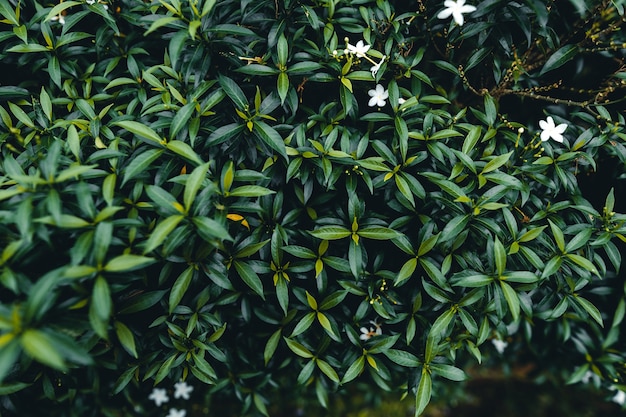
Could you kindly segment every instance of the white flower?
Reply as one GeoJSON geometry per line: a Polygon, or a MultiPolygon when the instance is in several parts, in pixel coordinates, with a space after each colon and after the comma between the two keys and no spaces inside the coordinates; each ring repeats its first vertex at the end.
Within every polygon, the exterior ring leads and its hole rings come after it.
{"type": "Polygon", "coordinates": [[[190,399],[189,398],[189,394],[193,391],[193,387],[187,384],[187,383],[183,381],[181,382],[177,382],[174,386],[175,390],[174,395],[175,398],[182,398],[186,400],[190,399]]]}
{"type": "Polygon", "coordinates": [[[66,24],[65,23],[64,15],[60,14],[56,16],[54,16],[50,19],[53,21],[57,21],[62,25],[66,24]]]}
{"type": "Polygon", "coordinates": [[[401,105],[405,103],[407,101],[403,98],[401,96],[398,100],[398,104],[401,105]]]}
{"type": "Polygon", "coordinates": [[[361,327],[360,330],[362,334],[360,335],[360,339],[364,341],[368,340],[372,337],[375,336],[382,335],[382,326],[377,323],[373,321],[369,321],[374,327],[367,328],[365,327],[361,327]]]}
{"type": "Polygon", "coordinates": [[[453,19],[459,26],[463,26],[464,20],[463,13],[470,13],[475,11],[476,7],[469,5],[465,5],[465,0],[446,0],[444,3],[445,9],[438,13],[437,17],[440,19],[445,19],[452,15],[453,19]]]}
{"type": "Polygon", "coordinates": [[[163,403],[167,403],[169,401],[169,397],[168,397],[165,389],[159,388],[153,388],[152,392],[148,398],[154,401],[155,402],[157,407],[161,406],[163,403]]]}
{"type": "Polygon", "coordinates": [[[386,102],[385,100],[388,98],[388,91],[384,89],[384,88],[381,84],[377,84],[375,89],[368,90],[368,95],[371,97],[367,105],[371,107],[376,106],[381,107],[385,106],[386,102]]]}
{"type": "Polygon", "coordinates": [[[355,54],[358,57],[364,57],[366,53],[370,48],[370,45],[365,45],[363,41],[361,40],[359,41],[358,41],[356,45],[347,44],[347,48],[348,52],[355,54]]]}
{"type": "Polygon", "coordinates": [[[502,354],[508,345],[508,343],[499,339],[492,339],[492,342],[497,351],[501,354],[502,354]]]}
{"type": "Polygon", "coordinates": [[[169,410],[169,414],[165,417],[185,417],[186,415],[186,410],[182,409],[183,410],[178,410],[174,408],[173,408],[169,410]]]}
{"type": "Polygon", "coordinates": [[[616,403],[622,406],[626,403],[626,394],[624,391],[618,390],[617,392],[611,400],[616,403]]]}
{"type": "Polygon", "coordinates": [[[86,0],[86,2],[88,5],[92,5],[96,3],[96,0],[86,0]]]}
{"type": "Polygon", "coordinates": [[[542,130],[541,137],[541,141],[546,141],[551,138],[556,141],[562,143],[564,139],[562,134],[567,129],[568,125],[564,123],[557,126],[551,116],[548,116],[546,120],[539,121],[539,125],[542,130]]]}
{"type": "Polygon", "coordinates": [[[370,68],[370,72],[371,72],[373,77],[375,78],[376,75],[380,68],[380,67],[386,58],[386,57],[384,54],[383,56],[380,61],[380,62],[374,65],[370,68]]]}

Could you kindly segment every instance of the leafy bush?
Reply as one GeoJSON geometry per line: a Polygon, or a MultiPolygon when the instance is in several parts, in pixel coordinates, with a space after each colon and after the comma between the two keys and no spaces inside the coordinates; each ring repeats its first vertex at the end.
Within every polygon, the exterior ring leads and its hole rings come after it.
{"type": "MultiPolygon", "coordinates": [[[[194,386],[195,415],[214,398],[237,398],[243,414],[270,414],[289,398],[305,398],[314,393],[321,404],[328,407],[331,394],[355,386],[405,393],[415,398],[415,414],[421,413],[442,380],[465,380],[464,368],[485,358],[502,362],[530,356],[542,372],[572,383],[590,379],[618,401],[626,373],[624,345],[625,281],[619,273],[626,234],[623,178],[626,161],[624,107],[624,2],[615,1],[486,0],[463,6],[463,1],[278,0],[45,1],[0,0],[1,129],[0,194],[0,391],[6,412],[55,415],[154,415],[168,406],[147,400],[152,386],[166,390],[182,379],[194,386]]],[[[170,415],[185,415],[185,410],[170,409],[170,415]]]]}

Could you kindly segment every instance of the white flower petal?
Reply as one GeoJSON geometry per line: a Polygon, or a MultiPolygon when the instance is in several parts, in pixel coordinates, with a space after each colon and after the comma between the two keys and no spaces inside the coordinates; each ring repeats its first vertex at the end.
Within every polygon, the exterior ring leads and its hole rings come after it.
{"type": "Polygon", "coordinates": [[[449,17],[453,13],[452,9],[445,9],[443,10],[437,14],[437,18],[441,19],[445,19],[449,17]]]}
{"type": "Polygon", "coordinates": [[[554,131],[560,134],[564,133],[568,126],[567,124],[563,123],[564,124],[560,124],[554,128],[554,131]]]}

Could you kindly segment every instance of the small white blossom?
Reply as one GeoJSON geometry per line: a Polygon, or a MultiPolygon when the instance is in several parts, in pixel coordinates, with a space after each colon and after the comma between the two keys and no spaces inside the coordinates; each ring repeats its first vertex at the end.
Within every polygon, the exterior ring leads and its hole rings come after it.
{"type": "Polygon", "coordinates": [[[362,334],[360,335],[360,339],[364,341],[368,340],[372,337],[375,336],[382,335],[382,329],[381,325],[373,321],[369,322],[375,327],[361,327],[360,330],[362,334]]]}
{"type": "Polygon", "coordinates": [[[182,398],[186,400],[190,398],[189,394],[193,391],[193,386],[188,385],[186,382],[182,381],[183,382],[177,382],[174,386],[175,391],[174,393],[174,397],[177,398],[182,398]]]}
{"type": "Polygon", "coordinates": [[[96,3],[96,0],[86,0],[86,2],[88,5],[92,5],[96,3]]]}
{"type": "Polygon", "coordinates": [[[153,388],[152,392],[148,398],[154,401],[155,402],[157,407],[161,406],[163,403],[167,403],[169,401],[169,397],[168,397],[165,389],[159,388],[153,388]]]}
{"type": "Polygon", "coordinates": [[[405,103],[407,101],[403,98],[401,96],[398,100],[398,104],[401,105],[405,103]]]}
{"type": "Polygon", "coordinates": [[[508,345],[508,343],[499,339],[492,339],[492,342],[497,351],[501,354],[502,354],[508,345]]]}
{"type": "Polygon", "coordinates": [[[56,16],[54,16],[50,19],[53,21],[57,21],[62,25],[66,24],[65,23],[64,15],[60,14],[56,16]]]}
{"type": "Polygon", "coordinates": [[[368,95],[371,97],[368,103],[368,106],[372,107],[376,106],[381,107],[385,106],[388,95],[388,91],[384,89],[384,88],[381,84],[377,84],[375,88],[368,91],[368,95]]]}
{"type": "Polygon", "coordinates": [[[347,44],[347,48],[348,52],[355,54],[358,57],[364,57],[366,53],[370,48],[370,45],[366,45],[361,39],[360,41],[358,41],[356,45],[347,44]]]}
{"type": "Polygon", "coordinates": [[[622,406],[626,403],[626,394],[624,391],[618,390],[616,394],[613,396],[611,400],[616,403],[622,406]]]}
{"type": "Polygon", "coordinates": [[[438,13],[437,17],[440,19],[445,19],[452,15],[453,19],[459,26],[463,26],[464,20],[463,13],[470,13],[475,11],[477,7],[469,5],[465,5],[465,0],[446,0],[444,3],[445,9],[438,13]]]}
{"type": "Polygon", "coordinates": [[[385,54],[381,59],[380,62],[374,65],[370,68],[370,72],[371,72],[373,77],[375,78],[376,75],[385,59],[387,59],[386,58],[385,54]]]}
{"type": "Polygon", "coordinates": [[[174,408],[173,408],[169,410],[169,414],[165,417],[185,417],[186,415],[186,410],[182,409],[183,410],[178,410],[174,408]]]}
{"type": "Polygon", "coordinates": [[[541,141],[546,141],[551,138],[557,142],[562,143],[564,139],[562,133],[567,129],[568,125],[564,123],[562,124],[556,125],[552,117],[548,116],[546,120],[539,121],[539,125],[542,130],[541,137],[541,141]]]}

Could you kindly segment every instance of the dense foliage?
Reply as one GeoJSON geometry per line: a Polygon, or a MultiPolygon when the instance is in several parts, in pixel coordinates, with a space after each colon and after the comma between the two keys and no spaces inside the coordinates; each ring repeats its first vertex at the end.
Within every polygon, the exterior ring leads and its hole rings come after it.
{"type": "MultiPolygon", "coordinates": [[[[242,414],[268,414],[288,398],[315,396],[322,405],[329,405],[329,395],[355,386],[404,393],[415,398],[416,415],[421,413],[442,380],[463,381],[467,364],[530,357],[545,372],[571,383],[590,381],[605,388],[607,400],[626,389],[625,280],[620,268],[626,233],[623,179],[626,165],[624,1],[590,0],[451,1],[295,0],[178,0],[62,1],[0,0],[0,337],[0,410],[21,415],[159,415],[169,407],[147,399],[153,387],[170,390],[179,380],[192,384],[197,416],[213,397],[239,399],[242,414]]],[[[186,414],[170,408],[170,416],[186,414]]]]}

